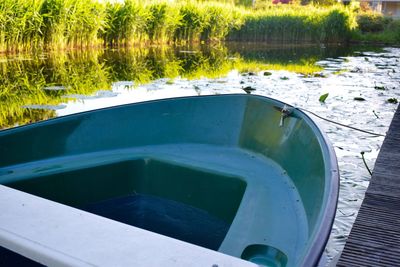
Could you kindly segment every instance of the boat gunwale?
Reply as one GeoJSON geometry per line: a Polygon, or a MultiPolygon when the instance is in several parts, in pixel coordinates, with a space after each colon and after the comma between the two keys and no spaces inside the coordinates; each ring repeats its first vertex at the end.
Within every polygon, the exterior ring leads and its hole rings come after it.
{"type": "MultiPolygon", "coordinates": [[[[322,257],[331,232],[331,231],[336,214],[338,198],[339,198],[339,188],[340,184],[339,169],[335,152],[333,147],[326,134],[320,125],[305,112],[294,106],[279,100],[265,96],[256,94],[250,95],[246,95],[262,99],[264,98],[280,104],[282,108],[286,107],[287,109],[295,112],[297,116],[300,115],[301,119],[306,119],[308,124],[309,123],[314,126],[313,133],[315,129],[320,134],[320,138],[317,137],[323,153],[322,154],[324,158],[325,167],[330,166],[329,170],[325,170],[325,173],[329,173],[329,182],[329,186],[325,184],[325,189],[330,188],[329,192],[326,196],[326,204],[319,217],[321,221],[318,225],[316,230],[313,231],[314,240],[306,255],[304,255],[303,260],[300,266],[308,267],[311,266],[317,266],[322,257]],[[327,164],[325,157],[324,149],[325,148],[329,158],[329,164],[327,164]]],[[[240,94],[224,94],[227,95],[242,95],[240,94]]]]}
{"type": "MultiPolygon", "coordinates": [[[[340,180],[339,169],[336,154],[332,145],[326,134],[318,122],[313,119],[305,112],[291,105],[285,104],[294,109],[299,113],[306,118],[314,125],[316,130],[320,133],[322,140],[325,144],[326,152],[328,153],[330,169],[328,171],[330,175],[329,184],[331,189],[327,197],[326,207],[321,214],[322,220],[319,225],[319,229],[315,230],[316,237],[312,247],[309,250],[309,256],[304,258],[304,260],[301,266],[307,267],[310,266],[317,266],[320,261],[329,238],[336,214],[337,206],[339,195],[340,180]],[[322,232],[322,235],[318,234],[322,232]],[[321,244],[325,244],[322,247],[321,244]],[[330,227],[323,227],[328,226],[330,227]]],[[[278,102],[285,103],[280,101],[278,102]]]]}

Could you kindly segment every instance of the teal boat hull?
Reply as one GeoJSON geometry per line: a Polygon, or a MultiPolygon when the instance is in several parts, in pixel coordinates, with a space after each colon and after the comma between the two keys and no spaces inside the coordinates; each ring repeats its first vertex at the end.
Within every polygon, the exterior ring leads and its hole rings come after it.
{"type": "Polygon", "coordinates": [[[264,97],[242,94],[176,98],[119,106],[62,117],[0,132],[0,184],[50,200],[198,245],[265,266],[313,266],[318,263],[327,242],[335,215],[338,193],[338,167],[333,149],[320,129],[307,115],[278,101],[264,97]]]}

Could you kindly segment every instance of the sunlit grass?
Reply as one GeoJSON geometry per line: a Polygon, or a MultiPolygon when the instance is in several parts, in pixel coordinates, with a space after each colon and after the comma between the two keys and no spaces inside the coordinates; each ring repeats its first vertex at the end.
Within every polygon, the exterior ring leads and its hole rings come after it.
{"type": "Polygon", "coordinates": [[[245,40],[252,41],[294,43],[298,42],[319,43],[344,42],[350,37],[351,31],[356,27],[355,16],[353,12],[341,6],[320,7],[309,5],[305,6],[295,5],[278,5],[271,8],[255,11],[245,11],[243,26],[229,33],[228,40],[241,41],[245,40]]]}
{"type": "Polygon", "coordinates": [[[355,17],[354,12],[341,6],[325,7],[290,5],[274,5],[267,8],[255,10],[225,2],[169,1],[142,1],[136,0],[112,1],[82,0],[2,0],[0,4],[0,51],[12,51],[46,49],[55,50],[80,47],[80,48],[104,45],[113,46],[128,46],[146,43],[170,43],[219,42],[225,40],[283,42],[342,42],[347,40],[351,31],[355,26],[355,17]]]}

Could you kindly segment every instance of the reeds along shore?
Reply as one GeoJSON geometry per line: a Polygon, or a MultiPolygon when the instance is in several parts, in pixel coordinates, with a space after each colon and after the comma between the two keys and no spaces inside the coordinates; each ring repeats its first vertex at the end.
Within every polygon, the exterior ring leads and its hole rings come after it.
{"type": "Polygon", "coordinates": [[[353,14],[342,7],[329,7],[321,8],[310,6],[304,6],[280,5],[275,8],[256,11],[232,5],[215,2],[174,2],[125,0],[124,2],[107,2],[95,0],[1,0],[0,5],[0,51],[10,51],[44,49],[61,49],[77,47],[88,47],[104,45],[109,46],[122,46],[138,43],[173,43],[206,42],[227,40],[244,41],[321,42],[334,42],[345,41],[353,25],[353,14]]]}
{"type": "Polygon", "coordinates": [[[350,11],[338,6],[327,8],[308,6],[280,6],[280,7],[249,13],[244,16],[244,22],[240,28],[232,30],[227,37],[228,40],[235,41],[240,41],[242,40],[260,42],[305,43],[339,43],[348,41],[355,26],[355,15],[350,11]]]}

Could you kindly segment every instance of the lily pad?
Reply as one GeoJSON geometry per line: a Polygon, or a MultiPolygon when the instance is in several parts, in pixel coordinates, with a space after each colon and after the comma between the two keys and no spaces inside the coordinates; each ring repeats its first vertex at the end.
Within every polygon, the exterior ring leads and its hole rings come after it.
{"type": "Polygon", "coordinates": [[[325,101],[329,95],[329,93],[328,93],[321,95],[319,99],[320,102],[325,103],[325,101]]]}
{"type": "Polygon", "coordinates": [[[273,73],[267,71],[262,74],[265,76],[271,76],[272,74],[273,73]]]}
{"type": "Polygon", "coordinates": [[[326,78],[327,76],[325,74],[321,73],[315,73],[314,72],[313,77],[322,78],[326,78]]]}
{"type": "Polygon", "coordinates": [[[53,91],[59,91],[66,90],[68,89],[64,86],[48,86],[43,88],[44,90],[53,91]]]}
{"type": "Polygon", "coordinates": [[[374,88],[377,90],[386,90],[386,87],[384,86],[376,86],[375,84],[374,88]]]}
{"type": "Polygon", "coordinates": [[[354,100],[357,101],[366,101],[366,99],[362,97],[354,97],[354,100]]]}
{"type": "Polygon", "coordinates": [[[251,92],[256,90],[256,89],[250,86],[246,86],[248,87],[244,87],[243,90],[248,94],[252,93],[251,92]]]}

